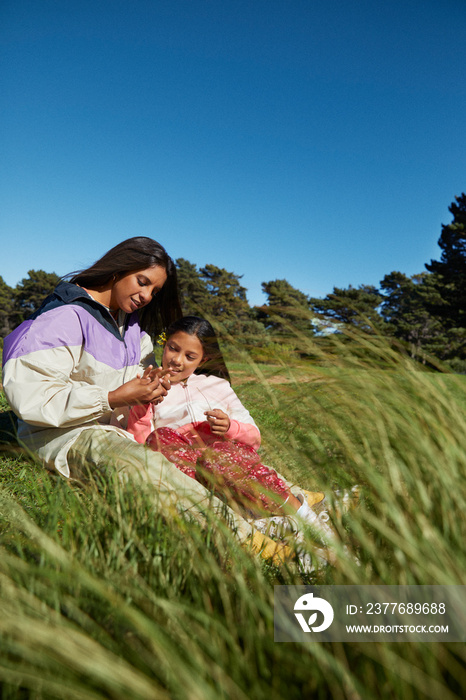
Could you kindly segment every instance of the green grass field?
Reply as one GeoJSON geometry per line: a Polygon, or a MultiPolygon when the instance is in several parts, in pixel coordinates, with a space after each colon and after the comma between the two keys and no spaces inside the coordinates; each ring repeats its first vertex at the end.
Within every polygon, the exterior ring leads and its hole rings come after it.
{"type": "Polygon", "coordinates": [[[331,505],[333,489],[361,485],[360,504],[347,514],[333,516],[342,543],[336,547],[336,564],[305,576],[292,564],[278,568],[239,546],[229,530],[212,519],[205,528],[177,517],[162,518],[154,494],[110,478],[85,490],[44,472],[42,467],[7,449],[1,454],[0,665],[3,698],[151,699],[156,698],[261,700],[315,698],[454,699],[466,695],[464,644],[364,643],[343,644],[314,642],[282,644],[273,642],[273,585],[306,583],[347,584],[465,584],[466,380],[464,376],[428,371],[375,341],[366,340],[363,353],[341,349],[339,353],[314,351],[315,359],[257,365],[239,350],[229,352],[233,385],[254,416],[263,434],[262,459],[305,488],[325,491],[331,505]]]}

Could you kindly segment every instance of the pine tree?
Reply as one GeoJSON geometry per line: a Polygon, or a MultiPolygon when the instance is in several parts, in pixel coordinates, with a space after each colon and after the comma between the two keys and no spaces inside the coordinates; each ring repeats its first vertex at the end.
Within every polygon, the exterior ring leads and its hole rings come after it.
{"type": "Polygon", "coordinates": [[[262,289],[268,296],[267,304],[257,309],[257,317],[264,324],[266,328],[274,332],[287,335],[294,330],[313,334],[313,327],[311,323],[311,314],[307,297],[303,292],[293,287],[286,279],[278,279],[262,283],[262,289]]]}
{"type": "Polygon", "coordinates": [[[213,315],[220,320],[232,319],[249,316],[249,306],[246,295],[246,289],[239,283],[242,276],[210,264],[200,269],[200,273],[207,287],[208,291],[211,296],[212,310],[213,315]]]}
{"type": "Polygon", "coordinates": [[[442,231],[438,244],[442,251],[440,262],[432,260],[430,264],[426,264],[426,269],[436,275],[437,288],[441,299],[433,308],[434,312],[440,316],[448,329],[466,329],[466,196],[464,192],[460,197],[455,197],[456,202],[451,203],[449,210],[453,216],[452,224],[442,225],[442,231]]]}
{"type": "Polygon", "coordinates": [[[212,317],[220,323],[218,330],[220,334],[229,335],[241,339],[248,344],[254,345],[264,342],[264,327],[254,318],[254,314],[249,305],[246,294],[246,288],[241,285],[240,281],[242,276],[210,264],[200,269],[200,273],[207,287],[210,296],[212,317]]]}
{"type": "Polygon", "coordinates": [[[0,337],[2,338],[9,334],[9,332],[13,329],[12,322],[14,291],[14,290],[5,283],[4,279],[0,275],[0,337]]]}
{"type": "Polygon", "coordinates": [[[177,274],[182,310],[185,315],[194,315],[203,317],[212,315],[213,311],[212,299],[205,281],[200,275],[200,273],[195,265],[183,258],[176,259],[177,274]]]}
{"type": "Polygon", "coordinates": [[[368,333],[381,328],[381,318],[378,312],[378,308],[383,299],[376,287],[369,285],[361,285],[356,289],[351,286],[342,289],[334,287],[333,292],[327,295],[324,299],[316,298],[310,298],[309,303],[312,310],[317,314],[322,316],[325,322],[334,327],[343,324],[356,327],[368,333]]]}
{"type": "Polygon", "coordinates": [[[381,316],[386,322],[385,331],[408,344],[410,353],[413,358],[424,356],[428,353],[441,357],[448,340],[440,319],[429,311],[429,307],[438,302],[439,298],[433,274],[423,273],[409,277],[400,272],[392,272],[384,277],[380,284],[384,294],[381,309],[381,316]]]}
{"type": "Polygon", "coordinates": [[[48,273],[42,270],[30,270],[28,273],[28,278],[23,278],[16,288],[14,294],[14,308],[12,317],[14,328],[27,318],[39,308],[44,300],[56,287],[60,279],[55,273],[48,273]]]}

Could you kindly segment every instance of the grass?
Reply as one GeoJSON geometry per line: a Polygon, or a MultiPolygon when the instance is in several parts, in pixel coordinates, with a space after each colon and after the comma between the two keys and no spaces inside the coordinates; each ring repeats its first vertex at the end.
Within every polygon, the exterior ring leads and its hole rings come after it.
{"type": "Polygon", "coordinates": [[[335,516],[335,525],[349,551],[336,547],[336,563],[314,576],[302,576],[294,566],[277,568],[238,546],[231,532],[211,517],[205,528],[177,517],[161,517],[154,494],[129,483],[124,487],[111,477],[85,490],[45,473],[41,467],[16,454],[2,454],[0,582],[0,676],[4,698],[178,698],[183,699],[380,698],[460,698],[465,690],[465,650],[461,644],[273,643],[273,585],[313,582],[336,584],[463,584],[465,568],[464,531],[466,446],[465,401],[466,377],[426,370],[375,340],[363,340],[364,353],[352,353],[349,345],[337,353],[312,348],[314,361],[257,365],[239,350],[230,350],[233,385],[262,428],[264,461],[306,488],[326,490],[332,502],[332,488],[361,484],[360,506],[347,515],[335,516]]]}

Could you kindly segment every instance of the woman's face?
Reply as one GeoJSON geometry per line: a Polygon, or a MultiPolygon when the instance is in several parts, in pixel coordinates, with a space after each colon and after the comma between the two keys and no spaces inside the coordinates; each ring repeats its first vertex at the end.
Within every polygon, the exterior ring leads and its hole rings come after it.
{"type": "Polygon", "coordinates": [[[204,360],[204,353],[202,345],[200,341],[196,336],[188,334],[183,331],[177,331],[166,341],[162,359],[162,368],[170,370],[169,375],[171,383],[177,383],[189,377],[199,366],[204,360]]]}
{"type": "Polygon", "coordinates": [[[111,309],[120,309],[127,313],[131,313],[145,306],[150,302],[157,292],[161,290],[167,279],[167,274],[165,269],[160,266],[153,266],[146,269],[128,273],[117,278],[111,290],[111,297],[109,305],[111,309]]]}

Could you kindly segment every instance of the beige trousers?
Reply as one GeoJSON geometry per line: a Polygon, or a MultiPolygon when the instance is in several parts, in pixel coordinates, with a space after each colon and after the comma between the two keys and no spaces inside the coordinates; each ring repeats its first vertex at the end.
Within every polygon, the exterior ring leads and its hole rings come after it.
{"type": "Polygon", "coordinates": [[[162,455],[113,431],[90,428],[83,431],[73,444],[68,453],[68,460],[71,478],[84,479],[88,471],[104,474],[110,469],[115,469],[122,480],[129,479],[151,485],[155,489],[162,509],[168,514],[175,511],[190,514],[204,524],[206,510],[213,511],[227,520],[241,542],[248,540],[253,534],[253,528],[250,523],[196,481],[182,472],[162,455]]]}

